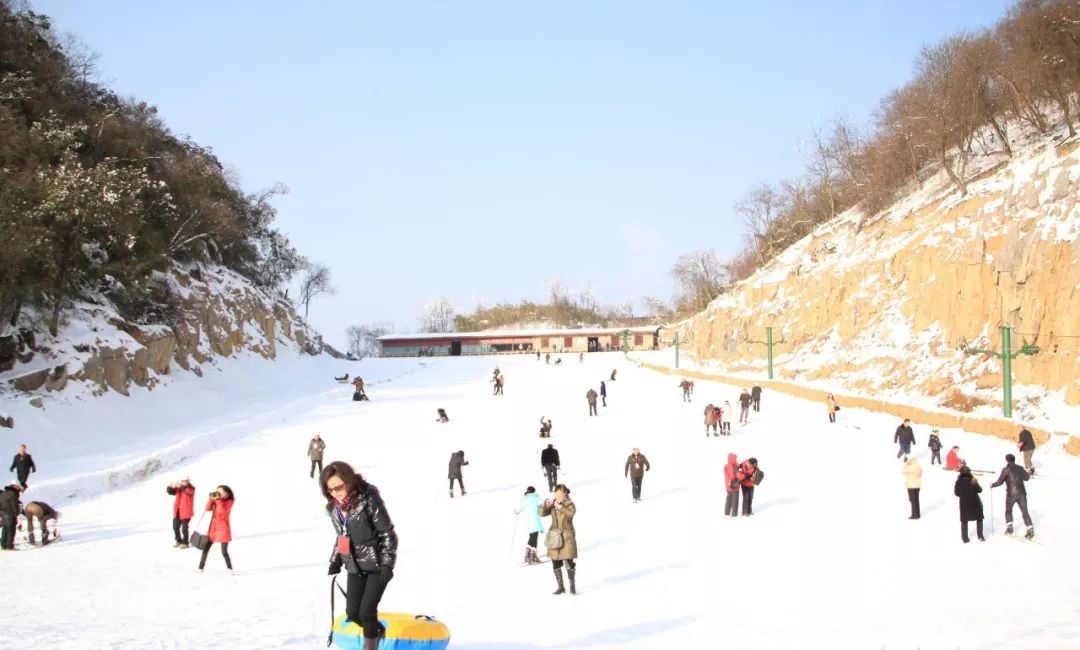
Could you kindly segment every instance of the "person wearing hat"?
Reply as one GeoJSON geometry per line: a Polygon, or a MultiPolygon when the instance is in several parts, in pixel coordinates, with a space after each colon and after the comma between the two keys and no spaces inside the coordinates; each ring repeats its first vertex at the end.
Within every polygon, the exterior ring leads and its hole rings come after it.
{"type": "Polygon", "coordinates": [[[1005,458],[1007,464],[1002,470],[998,478],[990,487],[993,488],[1005,484],[1006,488],[1005,516],[1006,520],[1006,534],[1010,536],[1013,532],[1012,515],[1014,504],[1019,506],[1024,523],[1027,527],[1026,538],[1030,539],[1034,538],[1034,531],[1033,524],[1028,511],[1026,489],[1024,484],[1029,478],[1028,473],[1021,467],[1015,464],[1015,455],[1007,454],[1005,458]]]}
{"type": "Polygon", "coordinates": [[[932,451],[931,465],[936,464],[934,463],[941,464],[942,462],[940,452],[943,446],[938,435],[940,431],[937,429],[933,429],[929,437],[928,444],[928,448],[932,451]]]}
{"type": "Polygon", "coordinates": [[[969,543],[968,528],[968,522],[975,520],[977,536],[980,541],[986,541],[984,536],[983,527],[984,511],[979,493],[983,490],[967,465],[962,465],[959,470],[959,474],[954,487],[954,495],[958,497],[961,526],[961,534],[963,543],[969,543]]]}
{"type": "Polygon", "coordinates": [[[172,507],[175,548],[189,548],[189,527],[190,521],[193,516],[193,508],[195,488],[190,482],[189,478],[185,477],[181,480],[167,486],[167,494],[174,496],[174,502],[172,507]]]}
{"type": "Polygon", "coordinates": [[[17,519],[20,509],[19,498],[24,488],[17,482],[13,482],[0,493],[0,523],[3,529],[0,535],[0,550],[15,550],[14,542],[17,519]]]}

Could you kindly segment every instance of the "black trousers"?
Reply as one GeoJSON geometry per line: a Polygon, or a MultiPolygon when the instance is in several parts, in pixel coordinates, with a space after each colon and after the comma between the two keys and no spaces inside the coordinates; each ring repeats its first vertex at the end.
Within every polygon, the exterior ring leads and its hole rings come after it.
{"type": "Polygon", "coordinates": [[[528,540],[528,544],[532,549],[536,550],[538,543],[538,532],[533,532],[529,534],[528,540]]]}
{"type": "Polygon", "coordinates": [[[741,492],[743,501],[742,510],[742,515],[752,515],[752,505],[754,490],[754,486],[741,486],[741,492]]]}
{"type": "MultiPolygon", "coordinates": [[[[969,542],[968,529],[968,521],[961,521],[961,530],[962,540],[965,542],[969,542]]],[[[978,519],[976,522],[976,530],[978,538],[982,539],[984,537],[983,528],[983,519],[978,519]]]]}
{"type": "Polygon", "coordinates": [[[449,479],[449,484],[450,494],[453,494],[454,483],[456,479],[462,494],[465,495],[465,489],[463,483],[462,477],[453,477],[449,479]]]}
{"type": "MultiPolygon", "coordinates": [[[[231,570],[232,568],[231,559],[228,553],[228,542],[222,542],[221,545],[222,555],[225,561],[227,568],[231,570]]],[[[202,552],[199,565],[199,569],[204,569],[206,561],[211,548],[214,545],[212,541],[202,552]]]]}
{"type": "Polygon", "coordinates": [[[920,493],[920,488],[909,488],[907,489],[911,510],[911,518],[921,518],[919,495],[920,493]]]}
{"type": "Polygon", "coordinates": [[[602,404],[605,408],[606,406],[606,393],[605,395],[601,395],[602,404]]]}
{"type": "Polygon", "coordinates": [[[760,410],[760,397],[757,398],[752,401],[754,411],[759,412],[760,410]]]}
{"type": "Polygon", "coordinates": [[[739,506],[739,491],[729,492],[726,494],[725,511],[724,515],[733,516],[738,516],[739,506]]]}
{"type": "Polygon", "coordinates": [[[0,534],[0,548],[5,549],[14,549],[14,545],[16,524],[16,517],[9,514],[2,514],[0,517],[0,523],[3,527],[2,534],[0,534]]]}
{"type": "Polygon", "coordinates": [[[1032,526],[1032,521],[1029,514],[1027,504],[1026,494],[1022,495],[1006,495],[1006,511],[1005,516],[1007,524],[1011,524],[1013,520],[1012,514],[1014,505],[1018,505],[1025,525],[1032,526]]]}
{"type": "Polygon", "coordinates": [[[347,578],[346,599],[346,613],[348,620],[363,626],[365,638],[379,638],[384,632],[383,628],[377,617],[378,606],[390,578],[386,578],[382,573],[360,574],[349,573],[347,578]]]}
{"type": "Polygon", "coordinates": [[[932,455],[931,464],[938,464],[942,464],[940,453],[940,449],[932,450],[932,455]]]}
{"type": "Polygon", "coordinates": [[[189,528],[190,518],[182,519],[174,516],[173,522],[173,526],[175,541],[182,544],[189,544],[189,528]]]}
{"type": "Polygon", "coordinates": [[[835,423],[836,419],[835,411],[830,411],[828,415],[829,419],[829,422],[835,423]]]}
{"type": "Polygon", "coordinates": [[[315,475],[316,464],[318,466],[318,470],[320,474],[323,470],[323,464],[321,458],[317,460],[311,460],[311,469],[309,474],[309,478],[313,478],[315,475]]]}
{"type": "Polygon", "coordinates": [[[630,477],[632,489],[632,497],[635,499],[640,499],[641,495],[641,489],[642,485],[643,477],[630,477]]]}
{"type": "Polygon", "coordinates": [[[552,560],[552,566],[554,571],[560,571],[564,563],[566,564],[569,570],[574,570],[576,567],[576,559],[568,559],[566,560],[552,560]]]}
{"type": "Polygon", "coordinates": [[[21,485],[25,490],[28,486],[27,480],[28,482],[29,473],[17,472],[17,478],[20,485],[21,485]]]}
{"type": "Polygon", "coordinates": [[[557,476],[558,472],[558,466],[551,463],[544,465],[545,472],[548,484],[549,491],[553,492],[558,482],[557,476]]]}

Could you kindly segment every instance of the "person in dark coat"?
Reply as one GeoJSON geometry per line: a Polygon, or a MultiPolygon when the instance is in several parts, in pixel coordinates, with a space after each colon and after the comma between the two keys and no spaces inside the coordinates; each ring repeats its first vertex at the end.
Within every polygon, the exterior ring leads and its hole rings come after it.
{"type": "Polygon", "coordinates": [[[445,423],[450,422],[446,411],[444,408],[437,408],[437,418],[436,422],[445,423]]]}
{"type": "Polygon", "coordinates": [[[317,465],[320,476],[323,469],[323,458],[325,447],[325,441],[322,440],[319,434],[315,434],[309,444],[307,454],[311,462],[309,478],[313,478],[317,465]]]}
{"type": "Polygon", "coordinates": [[[910,420],[905,418],[902,424],[897,427],[894,436],[894,443],[899,443],[899,450],[896,459],[901,459],[911,454],[911,448],[915,443],[915,439],[913,431],[910,425],[910,420]]]}
{"type": "Polygon", "coordinates": [[[1022,454],[1024,466],[1031,477],[1035,476],[1035,470],[1032,461],[1032,455],[1036,447],[1032,432],[1025,428],[1019,434],[1018,447],[1022,454]]]}
{"type": "Polygon", "coordinates": [[[462,467],[470,464],[465,459],[464,451],[459,450],[451,455],[449,463],[449,468],[448,472],[450,497],[454,498],[454,481],[457,480],[462,496],[466,496],[466,492],[463,483],[462,467]]]}
{"type": "Polygon", "coordinates": [[[598,393],[593,389],[591,388],[587,391],[586,396],[589,408],[589,415],[591,416],[598,415],[597,407],[597,403],[598,393]]]}
{"type": "Polygon", "coordinates": [[[14,542],[17,520],[20,509],[19,498],[23,490],[21,484],[13,483],[0,492],[0,525],[3,529],[0,533],[0,550],[15,550],[14,542]]]}
{"type": "Polygon", "coordinates": [[[740,423],[745,425],[748,421],[748,416],[752,401],[752,397],[749,391],[744,388],[740,394],[739,398],[740,406],[740,423]]]}
{"type": "Polygon", "coordinates": [[[174,537],[175,541],[174,548],[189,548],[189,525],[194,513],[194,497],[196,490],[187,477],[167,486],[167,494],[174,496],[174,502],[172,508],[174,537]]]}
{"type": "Polygon", "coordinates": [[[632,487],[632,497],[634,502],[640,502],[641,498],[641,490],[644,473],[652,468],[648,460],[640,451],[639,448],[634,448],[631,455],[628,457],[624,467],[624,478],[630,476],[632,487]]]}
{"type": "Polygon", "coordinates": [[[550,438],[552,427],[552,422],[550,418],[546,419],[542,415],[540,422],[541,422],[540,431],[540,437],[545,438],[550,438]]]}
{"type": "Polygon", "coordinates": [[[607,393],[605,381],[601,381],[600,386],[600,394],[602,406],[606,407],[606,397],[607,393]]]}
{"type": "Polygon", "coordinates": [[[19,483],[24,490],[28,487],[27,481],[29,474],[37,471],[32,457],[27,451],[26,444],[19,445],[18,453],[14,457],[9,471],[15,471],[19,483]]]}
{"type": "Polygon", "coordinates": [[[610,376],[610,381],[615,381],[616,377],[617,369],[613,369],[610,376]]]}
{"type": "Polygon", "coordinates": [[[560,465],[559,451],[554,448],[553,444],[548,444],[547,448],[542,451],[540,460],[541,464],[545,471],[549,492],[553,492],[558,482],[557,476],[560,465]]]}
{"type": "Polygon", "coordinates": [[[751,393],[753,409],[756,413],[760,411],[760,402],[762,391],[762,387],[758,385],[754,385],[751,390],[751,393]]]}
{"type": "Polygon", "coordinates": [[[928,447],[932,453],[931,464],[942,464],[940,452],[943,446],[938,435],[938,429],[933,429],[928,440],[928,447]]]}
{"type": "Polygon", "coordinates": [[[1006,529],[1005,534],[1013,534],[1012,515],[1014,505],[1018,505],[1024,522],[1027,527],[1026,538],[1030,539],[1034,537],[1034,531],[1033,524],[1028,511],[1026,489],[1024,483],[1029,477],[1026,471],[1015,464],[1015,456],[1008,453],[1005,458],[1007,463],[1002,470],[998,478],[990,487],[994,488],[1006,484],[1006,500],[1005,505],[1006,529]]]}
{"type": "Polygon", "coordinates": [[[328,575],[338,575],[344,565],[348,575],[346,594],[346,616],[349,621],[359,624],[364,630],[364,650],[377,650],[379,641],[386,631],[377,616],[379,603],[388,583],[392,580],[397,557],[398,539],[393,523],[378,489],[367,482],[346,463],[336,460],[327,466],[320,477],[323,494],[327,501],[326,510],[334,527],[337,538],[331,555],[328,575]]]}
{"type": "Polygon", "coordinates": [[[983,506],[979,494],[983,490],[969,468],[965,465],[960,468],[954,488],[954,495],[958,497],[960,514],[962,542],[969,543],[968,528],[968,522],[975,521],[977,536],[980,541],[985,541],[983,529],[983,521],[984,517],[983,506]]]}

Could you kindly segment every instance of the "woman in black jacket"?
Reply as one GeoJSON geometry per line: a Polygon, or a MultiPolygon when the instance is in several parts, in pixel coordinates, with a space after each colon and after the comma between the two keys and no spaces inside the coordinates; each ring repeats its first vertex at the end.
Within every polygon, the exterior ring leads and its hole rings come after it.
{"type": "Polygon", "coordinates": [[[349,620],[364,627],[365,650],[377,650],[379,639],[385,632],[377,617],[379,602],[388,583],[393,577],[398,540],[392,521],[377,488],[369,484],[346,463],[336,460],[323,470],[320,483],[327,502],[326,509],[331,518],[337,537],[328,573],[336,576],[344,565],[348,575],[346,594],[346,615],[349,620]]]}
{"type": "Polygon", "coordinates": [[[979,494],[983,491],[976,478],[972,476],[971,470],[965,465],[959,469],[959,475],[954,486],[954,493],[959,500],[962,539],[964,543],[969,543],[968,528],[968,521],[975,521],[977,534],[979,541],[985,541],[983,530],[983,506],[979,494]]]}

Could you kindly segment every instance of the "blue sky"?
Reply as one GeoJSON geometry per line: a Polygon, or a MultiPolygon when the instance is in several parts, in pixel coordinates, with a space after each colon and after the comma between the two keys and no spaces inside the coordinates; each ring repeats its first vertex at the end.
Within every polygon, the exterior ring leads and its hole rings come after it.
{"type": "Polygon", "coordinates": [[[952,33],[994,24],[1012,3],[1001,0],[878,2],[641,2],[637,1],[453,2],[303,2],[258,1],[33,0],[32,6],[100,55],[99,76],[117,92],[154,103],[172,129],[212,148],[252,191],[283,181],[292,192],[279,200],[280,226],[304,254],[331,267],[339,293],[313,301],[310,320],[337,344],[348,324],[390,320],[405,332],[414,328],[418,304],[431,297],[448,296],[460,310],[522,298],[543,299],[545,279],[560,275],[573,290],[589,281],[602,301],[620,303],[647,295],[672,296],[670,269],[680,252],[713,247],[725,259],[740,249],[743,230],[731,207],[751,185],[791,177],[801,170],[799,143],[811,129],[842,113],[863,124],[883,95],[909,78],[918,49],[952,33]]]}

